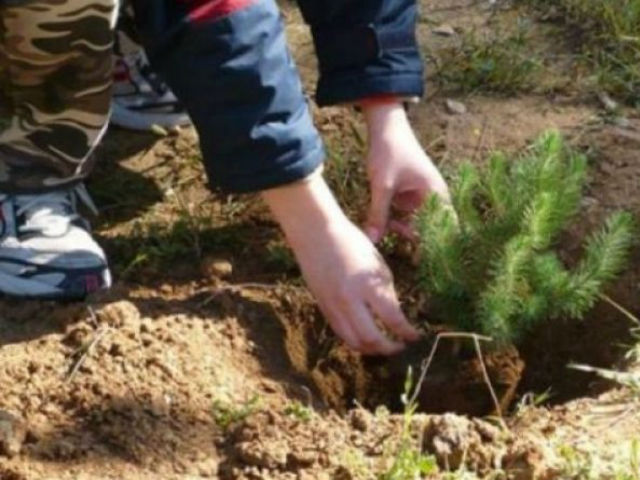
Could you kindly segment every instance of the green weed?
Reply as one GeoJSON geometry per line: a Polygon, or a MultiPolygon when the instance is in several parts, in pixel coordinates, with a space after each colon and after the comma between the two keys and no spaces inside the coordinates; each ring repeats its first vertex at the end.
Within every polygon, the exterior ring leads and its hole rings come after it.
{"type": "Polygon", "coordinates": [[[226,430],[233,425],[244,420],[258,411],[260,407],[260,397],[255,395],[247,401],[238,404],[223,400],[217,399],[213,402],[212,409],[212,415],[215,422],[222,429],[226,430]]]}
{"type": "Polygon", "coordinates": [[[308,422],[312,419],[314,414],[313,409],[302,404],[300,402],[294,401],[285,407],[284,414],[292,417],[302,422],[308,422]]]}
{"type": "Polygon", "coordinates": [[[413,480],[422,476],[434,474],[438,471],[436,460],[433,456],[424,455],[419,448],[415,446],[413,435],[412,427],[414,415],[418,406],[413,399],[414,395],[413,382],[413,373],[411,368],[409,368],[405,382],[402,398],[402,402],[404,406],[403,419],[403,427],[399,442],[394,457],[394,461],[388,471],[379,476],[379,480],[413,480]]]}
{"type": "Polygon", "coordinates": [[[440,55],[442,63],[435,78],[442,88],[467,93],[483,91],[506,94],[532,90],[540,84],[540,74],[543,66],[541,61],[532,48],[530,38],[530,23],[520,18],[514,31],[491,30],[491,33],[483,35],[473,32],[467,34],[463,37],[460,45],[444,50],[440,55]]]}
{"type": "Polygon", "coordinates": [[[526,3],[539,7],[541,11],[547,12],[551,9],[559,10],[568,29],[568,34],[579,37],[574,43],[579,46],[587,70],[593,72],[591,76],[596,86],[633,104],[640,105],[640,0],[522,0],[526,3]]]}
{"type": "Polygon", "coordinates": [[[288,272],[295,270],[297,267],[297,263],[292,251],[288,246],[280,242],[274,242],[267,245],[267,251],[266,260],[267,264],[276,269],[288,272]]]}
{"type": "Polygon", "coordinates": [[[557,448],[557,452],[562,462],[560,466],[561,470],[560,478],[571,480],[600,480],[604,479],[619,480],[640,480],[640,440],[633,440],[626,449],[621,449],[621,455],[604,460],[596,450],[582,450],[569,445],[561,445],[557,448]]]}

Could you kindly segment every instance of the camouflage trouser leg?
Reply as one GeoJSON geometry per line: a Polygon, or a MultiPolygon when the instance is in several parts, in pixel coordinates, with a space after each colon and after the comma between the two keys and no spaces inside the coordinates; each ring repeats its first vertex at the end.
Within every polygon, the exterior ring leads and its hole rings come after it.
{"type": "Polygon", "coordinates": [[[74,182],[85,177],[91,167],[91,154],[106,129],[111,100],[113,32],[118,0],[0,0],[0,192],[30,192],[47,190],[74,182]]]}

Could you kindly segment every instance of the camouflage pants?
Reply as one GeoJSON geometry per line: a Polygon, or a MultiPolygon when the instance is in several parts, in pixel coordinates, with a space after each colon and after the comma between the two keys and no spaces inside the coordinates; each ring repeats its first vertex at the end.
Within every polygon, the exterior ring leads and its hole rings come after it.
{"type": "Polygon", "coordinates": [[[113,32],[118,0],[0,0],[0,193],[30,192],[47,190],[71,183],[85,177],[91,167],[92,151],[100,140],[107,126],[111,100],[113,32]]]}

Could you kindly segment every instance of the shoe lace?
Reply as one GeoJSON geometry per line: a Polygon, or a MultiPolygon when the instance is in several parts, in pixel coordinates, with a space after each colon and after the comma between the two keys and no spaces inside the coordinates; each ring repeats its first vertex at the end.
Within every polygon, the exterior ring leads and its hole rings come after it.
{"type": "Polygon", "coordinates": [[[14,197],[16,209],[16,217],[24,216],[25,222],[17,228],[20,233],[40,233],[46,236],[55,236],[60,235],[67,231],[72,223],[82,217],[76,212],[78,199],[97,215],[97,210],[84,185],[81,184],[69,190],[58,191],[35,195],[18,195],[14,197]]]}
{"type": "Polygon", "coordinates": [[[153,70],[143,50],[130,54],[129,57],[130,61],[135,67],[141,76],[154,91],[159,96],[165,95],[169,90],[168,86],[153,70]]]}

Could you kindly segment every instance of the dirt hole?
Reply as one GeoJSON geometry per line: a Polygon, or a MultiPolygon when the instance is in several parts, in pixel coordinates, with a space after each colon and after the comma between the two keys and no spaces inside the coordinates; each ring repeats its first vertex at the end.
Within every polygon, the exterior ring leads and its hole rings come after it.
{"type": "MultiPolygon", "coordinates": [[[[594,397],[615,386],[590,374],[568,369],[569,363],[579,363],[606,368],[622,367],[626,350],[623,345],[631,343],[628,321],[608,305],[600,304],[583,321],[558,321],[542,326],[532,333],[522,345],[499,351],[483,346],[483,359],[503,413],[512,412],[526,393],[530,399],[539,399],[550,406],[585,397],[594,397]]],[[[434,334],[395,358],[365,358],[351,352],[339,345],[323,325],[323,321],[309,304],[292,304],[288,302],[286,310],[279,316],[286,332],[285,345],[289,358],[298,371],[310,377],[324,404],[343,412],[357,403],[373,410],[383,404],[396,413],[403,408],[401,401],[408,367],[412,366],[416,376],[433,346],[434,334]]],[[[427,413],[453,413],[481,416],[493,413],[495,408],[482,372],[481,364],[470,340],[442,340],[419,395],[420,410],[427,413]]]]}

